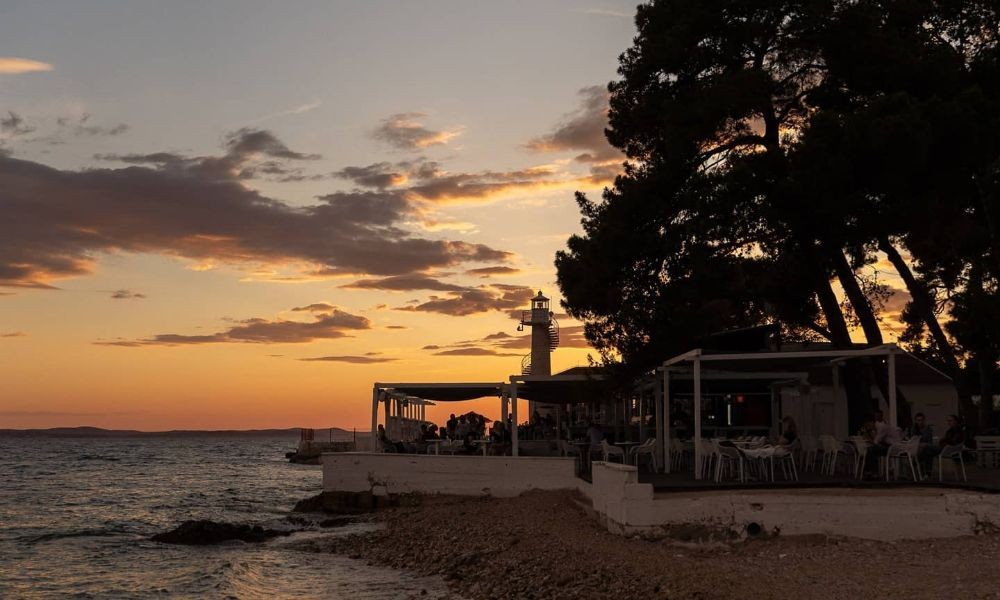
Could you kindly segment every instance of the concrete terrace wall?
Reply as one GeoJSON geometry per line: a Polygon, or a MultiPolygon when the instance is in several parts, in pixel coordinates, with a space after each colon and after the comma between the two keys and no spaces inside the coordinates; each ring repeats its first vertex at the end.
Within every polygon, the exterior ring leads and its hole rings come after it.
{"type": "Polygon", "coordinates": [[[324,491],[366,492],[371,491],[377,494],[418,493],[435,493],[461,495],[490,495],[500,497],[511,497],[533,489],[551,490],[562,489],[577,489],[586,483],[576,477],[574,460],[570,458],[541,457],[462,456],[382,453],[330,453],[322,455],[324,491]]]}
{"type": "Polygon", "coordinates": [[[928,488],[886,489],[818,489],[673,492],[656,495],[651,485],[638,483],[634,467],[603,463],[593,463],[593,484],[589,491],[594,510],[602,517],[610,531],[627,535],[636,534],[661,535],[672,526],[689,527],[693,525],[743,534],[751,523],[759,524],[762,532],[787,535],[808,534],[826,534],[885,540],[951,537],[995,530],[1000,526],[1000,495],[928,488]]]}

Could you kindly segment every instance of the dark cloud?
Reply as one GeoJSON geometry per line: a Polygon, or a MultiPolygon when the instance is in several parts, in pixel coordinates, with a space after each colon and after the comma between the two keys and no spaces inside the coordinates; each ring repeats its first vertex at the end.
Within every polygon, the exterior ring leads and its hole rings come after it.
{"type": "Polygon", "coordinates": [[[12,332],[0,333],[0,338],[10,338],[25,337],[28,335],[21,331],[14,331],[12,332]]]}
{"type": "Polygon", "coordinates": [[[64,117],[57,119],[57,124],[60,129],[64,129],[77,136],[89,137],[102,136],[116,136],[124,133],[130,129],[128,125],[124,123],[108,126],[96,125],[90,124],[90,115],[86,113],[77,118],[64,117]]]}
{"type": "Polygon", "coordinates": [[[169,170],[186,172],[219,178],[246,179],[264,179],[283,182],[327,179],[328,175],[307,173],[302,169],[289,163],[321,159],[321,155],[297,152],[290,149],[272,133],[266,130],[243,128],[226,135],[223,143],[224,155],[216,157],[187,157],[173,152],[160,152],[145,154],[95,154],[94,159],[141,165],[146,164],[169,170]]]}
{"type": "Polygon", "coordinates": [[[399,330],[403,330],[410,329],[406,326],[398,325],[390,325],[386,326],[386,329],[399,330]]]}
{"type": "Polygon", "coordinates": [[[555,177],[556,173],[549,167],[534,168],[508,171],[486,171],[470,173],[454,173],[440,172],[429,178],[422,178],[406,189],[408,193],[424,200],[435,201],[460,200],[464,201],[488,199],[499,194],[512,191],[537,189],[562,184],[565,180],[555,177]]]}
{"type": "Polygon", "coordinates": [[[459,348],[437,352],[434,353],[435,356],[476,356],[480,357],[485,356],[510,357],[520,356],[520,354],[512,353],[505,353],[489,348],[484,348],[472,347],[470,348],[459,348]]]}
{"type": "Polygon", "coordinates": [[[470,269],[465,272],[470,275],[478,276],[482,278],[489,278],[495,275],[510,275],[520,273],[520,269],[507,266],[492,266],[488,267],[470,269]]]}
{"type": "Polygon", "coordinates": [[[359,186],[373,188],[385,188],[405,184],[409,177],[394,165],[385,161],[365,166],[349,166],[334,173],[336,177],[349,180],[359,186]]]}
{"type": "Polygon", "coordinates": [[[438,350],[442,347],[438,345],[426,345],[422,347],[422,350],[438,350]]]}
{"type": "Polygon", "coordinates": [[[462,316],[493,311],[505,311],[520,307],[528,306],[530,299],[534,294],[531,288],[520,286],[494,285],[466,289],[452,293],[445,297],[431,296],[429,300],[412,306],[397,307],[397,310],[440,313],[455,316],[462,316]]]}
{"type": "Polygon", "coordinates": [[[594,184],[603,184],[613,180],[620,172],[624,156],[606,140],[606,134],[609,93],[604,86],[591,86],[579,90],[580,104],[576,110],[564,116],[563,120],[549,133],[530,140],[526,146],[531,150],[538,152],[580,152],[575,157],[576,162],[588,164],[590,168],[590,182],[594,184]]]}
{"type": "Polygon", "coordinates": [[[269,344],[292,343],[305,343],[320,339],[333,339],[349,337],[349,332],[370,329],[372,324],[366,317],[355,315],[336,309],[327,314],[315,315],[314,320],[309,322],[293,321],[280,319],[274,320],[255,318],[238,321],[232,327],[220,332],[205,335],[161,334],[138,340],[124,340],[96,341],[97,345],[132,347],[156,345],[174,346],[179,345],[194,345],[214,343],[260,343],[269,344]]]}
{"type": "Polygon", "coordinates": [[[269,131],[249,128],[242,128],[227,135],[225,145],[229,155],[245,157],[259,155],[289,160],[316,160],[322,157],[318,154],[308,154],[292,151],[288,147],[269,131]]]}
{"type": "Polygon", "coordinates": [[[112,292],[110,297],[113,299],[145,299],[146,295],[145,294],[125,289],[120,289],[112,292]]]}
{"type": "Polygon", "coordinates": [[[341,356],[327,356],[303,358],[297,360],[309,362],[339,362],[357,364],[368,364],[392,362],[398,360],[397,358],[381,357],[375,357],[367,354],[363,356],[353,356],[349,355],[341,356]]]}
{"type": "Polygon", "coordinates": [[[374,139],[384,142],[400,150],[417,150],[437,145],[444,145],[459,134],[461,130],[434,130],[426,128],[420,121],[428,115],[422,113],[412,112],[394,114],[381,121],[379,125],[371,134],[374,139]]]}
{"type": "Polygon", "coordinates": [[[0,133],[12,136],[21,136],[35,131],[35,128],[28,125],[22,116],[9,110],[6,117],[0,117],[0,133]]]}
{"type": "Polygon", "coordinates": [[[413,160],[394,163],[385,162],[375,163],[364,166],[349,166],[333,173],[334,177],[349,180],[359,187],[379,189],[396,188],[411,198],[432,202],[455,201],[481,201],[509,191],[530,190],[559,185],[565,182],[565,178],[548,166],[505,171],[449,172],[442,169],[439,163],[421,158],[413,160]]]}
{"type": "Polygon", "coordinates": [[[305,312],[328,313],[338,308],[330,303],[320,302],[322,303],[313,303],[308,305],[291,308],[292,312],[305,312]]]}
{"type": "Polygon", "coordinates": [[[294,207],[245,187],[240,181],[253,166],[245,162],[250,153],[287,157],[310,157],[271,143],[270,138],[245,131],[227,142],[228,154],[218,157],[188,158],[171,153],[112,157],[133,165],[115,169],[62,170],[0,154],[0,197],[4,205],[4,218],[0,220],[0,286],[48,287],[51,279],[88,274],[102,253],[122,251],[155,253],[238,265],[289,264],[311,267],[303,272],[313,277],[348,274],[401,275],[468,262],[503,262],[511,255],[482,244],[418,238],[400,226],[418,214],[404,191],[370,191],[336,192],[319,198],[315,205],[294,207]]]}
{"type": "Polygon", "coordinates": [[[371,289],[401,291],[424,290],[449,291],[462,291],[469,289],[462,286],[448,283],[423,275],[416,274],[387,277],[380,279],[364,279],[340,287],[352,289],[371,289]]]}

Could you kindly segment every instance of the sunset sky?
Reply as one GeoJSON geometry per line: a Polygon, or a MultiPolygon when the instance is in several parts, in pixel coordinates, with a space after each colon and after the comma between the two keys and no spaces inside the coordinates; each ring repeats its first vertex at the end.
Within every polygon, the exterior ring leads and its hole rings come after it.
{"type": "MultiPolygon", "coordinates": [[[[580,226],[573,190],[599,194],[622,160],[603,138],[607,82],[614,78],[618,55],[631,42],[633,1],[567,2],[254,2],[244,0],[203,2],[3,2],[0,18],[0,428],[78,425],[143,429],[368,426],[372,381],[498,381],[517,371],[527,346],[511,316],[539,288],[559,303],[552,257],[580,226]]],[[[554,371],[587,362],[579,324],[563,318],[564,345],[552,355],[554,371]]]]}

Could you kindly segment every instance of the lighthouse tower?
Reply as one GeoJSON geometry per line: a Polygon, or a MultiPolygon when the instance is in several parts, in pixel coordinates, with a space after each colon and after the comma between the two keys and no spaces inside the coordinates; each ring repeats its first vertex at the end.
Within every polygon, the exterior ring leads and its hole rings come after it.
{"type": "Polygon", "coordinates": [[[531,352],[522,359],[522,374],[533,376],[551,376],[551,361],[550,354],[559,344],[558,324],[553,317],[548,299],[539,291],[537,295],[531,299],[531,309],[523,311],[520,324],[518,330],[523,331],[524,326],[531,326],[531,352]]]}

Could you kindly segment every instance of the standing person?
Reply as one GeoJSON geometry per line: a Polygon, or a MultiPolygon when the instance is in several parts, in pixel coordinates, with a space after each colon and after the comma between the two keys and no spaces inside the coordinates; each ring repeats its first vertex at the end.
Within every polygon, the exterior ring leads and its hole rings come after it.
{"type": "Polygon", "coordinates": [[[456,439],[456,430],[458,422],[455,414],[451,414],[449,418],[446,423],[446,430],[447,434],[450,439],[456,439]]]}

